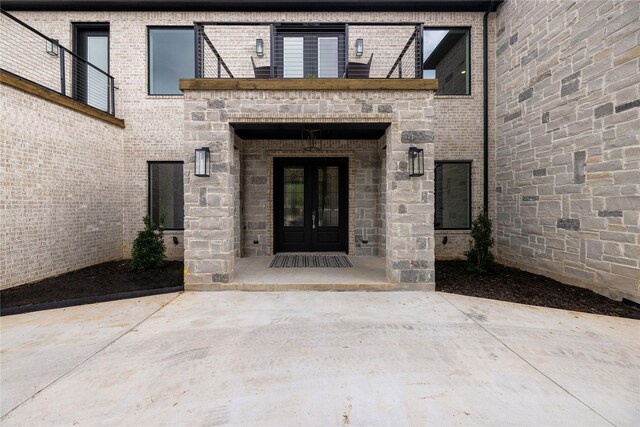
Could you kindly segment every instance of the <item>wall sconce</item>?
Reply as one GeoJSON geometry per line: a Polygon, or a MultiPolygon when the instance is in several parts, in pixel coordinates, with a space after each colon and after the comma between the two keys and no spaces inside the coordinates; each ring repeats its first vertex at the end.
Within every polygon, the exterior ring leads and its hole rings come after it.
{"type": "Polygon", "coordinates": [[[195,176],[202,177],[210,177],[210,151],[208,147],[203,147],[195,150],[195,176]]]}
{"type": "Polygon", "coordinates": [[[419,148],[413,147],[409,147],[409,158],[410,176],[413,177],[424,176],[424,150],[419,148]]]}
{"type": "Polygon", "coordinates": [[[362,56],[364,51],[364,45],[363,40],[364,39],[360,38],[356,40],[356,56],[362,56]]]}
{"type": "Polygon", "coordinates": [[[58,56],[59,52],[59,48],[58,41],[57,39],[47,39],[46,42],[46,52],[52,56],[58,56]]]}
{"type": "Polygon", "coordinates": [[[259,38],[257,39],[256,40],[256,53],[258,57],[262,57],[264,54],[264,44],[263,39],[259,38]]]}

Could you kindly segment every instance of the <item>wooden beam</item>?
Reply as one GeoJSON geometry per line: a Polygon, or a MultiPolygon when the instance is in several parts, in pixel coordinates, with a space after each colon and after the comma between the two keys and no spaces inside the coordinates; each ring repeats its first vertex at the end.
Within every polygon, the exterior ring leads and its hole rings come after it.
{"type": "Polygon", "coordinates": [[[316,78],[310,79],[286,79],[226,78],[211,78],[209,79],[180,79],[180,90],[187,90],[310,90],[325,90],[344,91],[363,90],[426,91],[435,91],[438,87],[437,79],[390,79],[380,78],[358,79],[320,79],[316,78]]]}
{"type": "Polygon", "coordinates": [[[54,91],[22,78],[4,70],[0,70],[0,83],[14,88],[62,106],[122,128],[125,128],[125,123],[123,119],[119,119],[93,107],[87,105],[54,91]]]}

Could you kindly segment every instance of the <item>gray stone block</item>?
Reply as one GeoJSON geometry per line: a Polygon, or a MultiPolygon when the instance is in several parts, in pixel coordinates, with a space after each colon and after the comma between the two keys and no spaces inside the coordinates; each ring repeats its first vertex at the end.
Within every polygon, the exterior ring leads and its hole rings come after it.
{"type": "Polygon", "coordinates": [[[530,201],[537,201],[539,200],[539,196],[522,196],[522,200],[523,202],[530,201]]]}
{"type": "Polygon", "coordinates": [[[504,117],[504,121],[505,123],[513,120],[522,116],[522,111],[520,110],[517,111],[507,115],[504,117]]]}
{"type": "Polygon", "coordinates": [[[618,104],[615,108],[615,112],[618,113],[628,110],[632,108],[639,107],[640,105],[640,99],[638,99],[633,101],[619,105],[618,104]]]}
{"type": "Polygon", "coordinates": [[[528,54],[521,58],[521,66],[525,66],[526,65],[538,57],[538,51],[539,50],[535,49],[534,50],[528,53],[528,54]]]}
{"type": "Polygon", "coordinates": [[[498,48],[496,51],[496,56],[499,56],[503,54],[509,47],[509,42],[507,41],[500,46],[498,48]]]}
{"type": "Polygon", "coordinates": [[[434,143],[434,132],[430,130],[424,130],[422,131],[403,131],[401,134],[401,143],[415,144],[428,143],[434,143]]]}
{"type": "Polygon", "coordinates": [[[548,112],[546,112],[542,114],[542,124],[550,122],[549,121],[550,113],[548,112]]]}
{"type": "Polygon", "coordinates": [[[640,211],[640,196],[628,196],[624,197],[610,197],[606,199],[606,206],[608,210],[629,210],[640,211]]]}
{"type": "Polygon", "coordinates": [[[585,182],[585,177],[586,155],[586,151],[579,151],[574,153],[573,159],[574,163],[574,183],[579,184],[585,182]]]}
{"type": "Polygon", "coordinates": [[[563,85],[573,81],[580,78],[581,76],[581,71],[579,71],[577,72],[572,74],[562,79],[561,82],[563,85]]]}
{"type": "Polygon", "coordinates": [[[578,219],[566,218],[558,218],[557,220],[556,227],[560,229],[564,229],[577,231],[580,230],[580,220],[578,219]]]}
{"type": "Polygon", "coordinates": [[[207,108],[210,109],[218,109],[225,108],[225,100],[223,99],[213,99],[207,101],[207,108]]]}
{"type": "Polygon", "coordinates": [[[391,113],[393,112],[393,108],[391,105],[387,104],[383,104],[378,106],[378,112],[381,113],[391,113]]]}
{"type": "Polygon", "coordinates": [[[215,283],[228,283],[229,281],[229,275],[227,274],[221,274],[215,273],[213,274],[212,275],[212,281],[215,283]]]}
{"type": "Polygon", "coordinates": [[[204,207],[207,205],[207,191],[206,187],[200,187],[199,192],[199,206],[204,207]]]}
{"type": "Polygon", "coordinates": [[[426,282],[430,280],[428,277],[429,273],[428,271],[420,270],[402,270],[400,280],[401,283],[417,283],[426,282]]]}
{"type": "Polygon", "coordinates": [[[399,270],[408,269],[412,266],[409,260],[401,260],[399,261],[393,261],[391,267],[394,270],[399,270]]]}
{"type": "Polygon", "coordinates": [[[533,97],[533,87],[530,88],[520,93],[518,98],[519,102],[523,102],[533,97]]]}
{"type": "Polygon", "coordinates": [[[601,217],[623,217],[623,214],[621,210],[599,210],[598,212],[598,216],[601,217]]]}
{"type": "Polygon", "coordinates": [[[533,172],[533,176],[538,177],[542,176],[546,176],[546,168],[541,168],[543,169],[535,169],[533,172]]]}
{"type": "Polygon", "coordinates": [[[580,86],[580,80],[575,79],[566,84],[563,84],[561,88],[561,96],[566,96],[578,91],[580,86]]]}
{"type": "Polygon", "coordinates": [[[594,112],[594,116],[596,119],[604,117],[613,114],[613,103],[610,102],[599,106],[595,108],[594,112]]]}

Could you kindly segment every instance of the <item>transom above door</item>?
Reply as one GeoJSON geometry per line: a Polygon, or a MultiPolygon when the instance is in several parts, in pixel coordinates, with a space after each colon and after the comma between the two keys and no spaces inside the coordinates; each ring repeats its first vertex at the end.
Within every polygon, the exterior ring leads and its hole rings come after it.
{"type": "Polygon", "coordinates": [[[274,220],[275,242],[274,252],[313,252],[348,251],[348,172],[348,158],[274,158],[274,220]]]}

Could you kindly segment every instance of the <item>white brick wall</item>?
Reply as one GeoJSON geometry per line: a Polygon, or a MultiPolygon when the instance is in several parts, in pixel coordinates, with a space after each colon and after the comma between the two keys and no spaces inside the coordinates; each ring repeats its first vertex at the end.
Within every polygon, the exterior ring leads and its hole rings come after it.
{"type": "Polygon", "coordinates": [[[0,199],[0,289],[6,288],[122,257],[123,167],[123,129],[4,85],[0,85],[0,199]]]}
{"type": "MultiPolygon", "coordinates": [[[[147,95],[147,26],[176,25],[192,25],[194,21],[224,21],[355,22],[424,22],[426,27],[453,26],[471,27],[471,43],[472,95],[463,97],[438,97],[433,101],[438,114],[435,148],[437,160],[473,159],[473,213],[477,214],[482,206],[482,13],[436,13],[414,12],[376,13],[291,12],[287,13],[179,12],[15,12],[16,16],[53,38],[58,38],[63,45],[71,47],[71,22],[108,22],[110,26],[111,74],[116,78],[116,113],[128,123],[123,136],[125,159],[123,166],[125,203],[123,239],[129,249],[147,209],[147,160],[182,160],[182,128],[183,124],[182,97],[159,97],[147,95]]],[[[458,258],[467,247],[469,232],[436,232],[436,253],[438,258],[458,258]],[[448,245],[440,245],[443,235],[449,235],[448,245]]],[[[402,37],[380,41],[374,40],[369,27],[352,26],[355,35],[359,30],[366,39],[364,61],[374,52],[374,65],[386,64],[391,47],[385,45],[405,45],[402,37]]],[[[250,67],[249,56],[255,52],[255,36],[247,37],[233,38],[246,67],[250,67]]],[[[182,250],[182,236],[178,247],[168,240],[167,246],[171,256],[179,256],[182,250]]],[[[352,35],[349,42],[351,50],[355,49],[355,39],[352,35]]],[[[351,61],[360,61],[352,50],[351,61]]],[[[395,32],[399,29],[383,26],[395,32]]]]}

